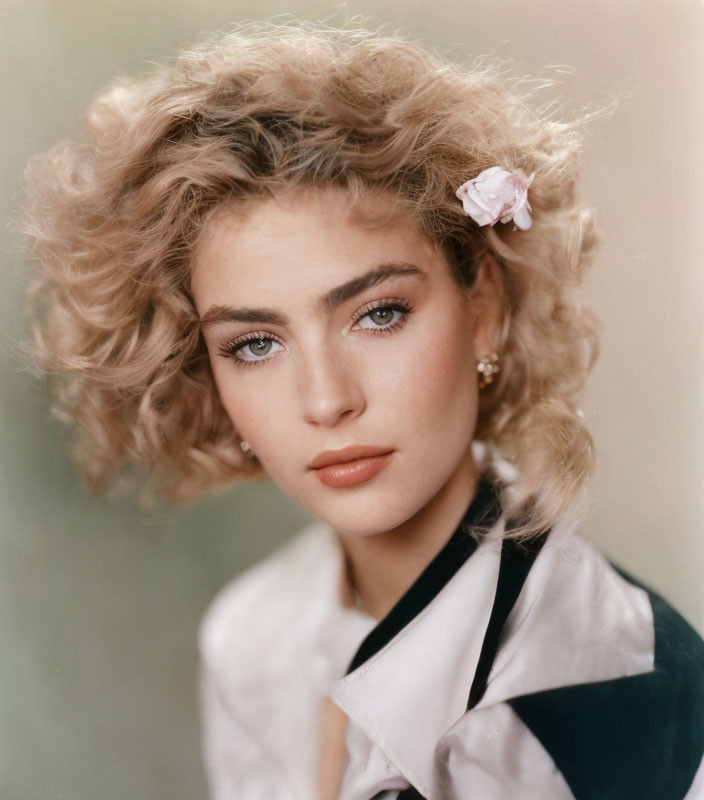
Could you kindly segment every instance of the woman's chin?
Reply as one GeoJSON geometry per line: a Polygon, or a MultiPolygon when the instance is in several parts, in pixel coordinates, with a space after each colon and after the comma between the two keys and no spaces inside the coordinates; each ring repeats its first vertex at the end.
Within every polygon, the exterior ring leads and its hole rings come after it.
{"type": "Polygon", "coordinates": [[[422,502],[418,508],[410,504],[406,505],[390,502],[388,497],[380,497],[377,503],[372,499],[365,503],[358,502],[343,505],[343,507],[322,509],[318,508],[313,511],[314,515],[330,526],[338,533],[343,536],[356,537],[367,537],[383,534],[398,528],[408,521],[423,506],[422,502]]]}

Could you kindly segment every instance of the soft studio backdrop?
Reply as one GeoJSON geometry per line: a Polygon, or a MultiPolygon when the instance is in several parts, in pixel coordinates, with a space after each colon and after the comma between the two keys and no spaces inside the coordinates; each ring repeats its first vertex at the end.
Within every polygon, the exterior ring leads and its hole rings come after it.
{"type": "MultiPolygon", "coordinates": [[[[356,0],[343,7],[322,2],[193,0],[0,0],[3,218],[9,221],[22,163],[31,154],[80,130],[80,112],[99,88],[116,74],[136,74],[200,34],[233,21],[287,12],[341,22],[351,14],[367,14],[461,57],[489,52],[511,59],[510,73],[539,75],[547,65],[569,65],[546,73],[563,81],[560,93],[573,107],[622,97],[618,110],[589,127],[583,169],[584,198],[597,208],[605,241],[584,295],[602,320],[602,353],[583,407],[597,442],[599,461],[587,531],[617,562],[661,590],[700,630],[704,630],[702,447],[704,271],[702,267],[703,103],[702,3],[691,0],[513,0],[502,2],[446,0],[356,0]]],[[[17,238],[8,225],[2,227],[0,437],[2,456],[0,566],[0,692],[0,796],[9,800],[64,798],[72,800],[191,800],[207,795],[200,763],[195,692],[197,622],[210,598],[229,578],[286,539],[306,518],[265,483],[238,489],[181,512],[165,508],[147,518],[126,501],[103,503],[88,496],[58,444],[59,426],[48,417],[40,386],[24,373],[15,351],[21,320],[25,272],[17,238]]]]}

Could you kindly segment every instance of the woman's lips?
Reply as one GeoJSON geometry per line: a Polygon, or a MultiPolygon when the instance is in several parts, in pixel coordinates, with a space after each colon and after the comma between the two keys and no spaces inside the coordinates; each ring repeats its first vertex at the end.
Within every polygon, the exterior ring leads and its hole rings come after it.
{"type": "Polygon", "coordinates": [[[310,467],[322,483],[333,488],[343,488],[359,484],[367,481],[379,474],[387,466],[393,455],[393,451],[384,450],[377,448],[356,446],[337,451],[326,451],[322,453],[311,463],[310,467]]]}

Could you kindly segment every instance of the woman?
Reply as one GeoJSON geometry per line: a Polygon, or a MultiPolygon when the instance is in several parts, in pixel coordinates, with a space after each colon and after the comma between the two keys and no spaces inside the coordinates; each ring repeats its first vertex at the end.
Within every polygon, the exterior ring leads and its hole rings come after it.
{"type": "Polygon", "coordinates": [[[502,798],[695,798],[704,794],[704,646],[690,627],[662,600],[613,568],[576,534],[594,459],[591,442],[575,403],[596,351],[591,319],[567,294],[584,273],[595,243],[591,214],[575,198],[577,129],[539,117],[490,68],[466,70],[431,57],[415,44],[362,31],[250,24],[202,44],[147,80],[118,82],[95,101],[88,114],[86,142],[61,147],[29,166],[27,224],[45,269],[35,288],[38,350],[54,378],[55,403],[76,430],[78,456],[95,489],[103,489],[123,464],[139,463],[166,494],[179,499],[265,473],[321,522],[226,589],[206,616],[201,638],[206,761],[214,798],[502,798]]]}

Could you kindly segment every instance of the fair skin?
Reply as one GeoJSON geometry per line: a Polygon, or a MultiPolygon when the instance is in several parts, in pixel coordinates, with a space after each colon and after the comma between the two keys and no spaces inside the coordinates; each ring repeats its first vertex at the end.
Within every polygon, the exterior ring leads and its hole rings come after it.
{"type": "MultiPolygon", "coordinates": [[[[341,189],[290,189],[274,197],[223,208],[210,221],[195,258],[191,284],[220,398],[234,425],[279,488],[338,533],[346,559],[351,588],[368,614],[381,619],[442,547],[460,521],[476,489],[477,472],[470,450],[478,413],[477,359],[495,350],[500,311],[499,269],[489,256],[482,261],[476,286],[470,292],[457,286],[443,249],[418,231],[408,213],[393,211],[389,197],[370,196],[354,209],[341,189]],[[321,453],[359,445],[372,447],[386,455],[356,464],[381,463],[379,470],[348,485],[330,485],[310,463],[321,453]],[[359,224],[382,216],[383,224],[359,224]]],[[[337,743],[322,758],[321,797],[334,797],[341,767],[342,715],[329,707],[323,712],[324,741],[337,743]]]]}

